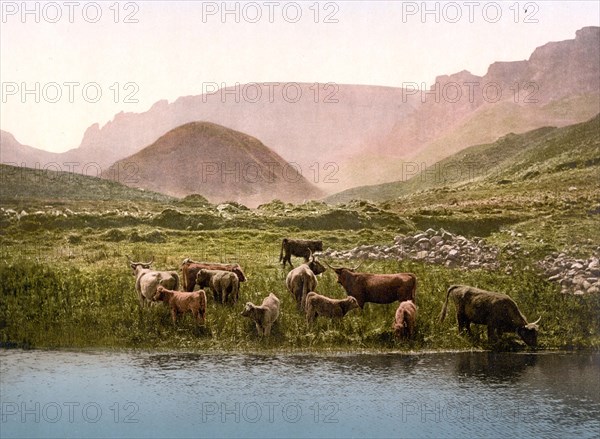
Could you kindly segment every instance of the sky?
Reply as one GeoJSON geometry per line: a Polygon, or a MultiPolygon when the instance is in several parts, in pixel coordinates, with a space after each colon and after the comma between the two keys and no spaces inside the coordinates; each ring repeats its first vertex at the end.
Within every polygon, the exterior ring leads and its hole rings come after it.
{"type": "Polygon", "coordinates": [[[467,70],[476,75],[484,75],[492,62],[527,60],[534,49],[548,42],[573,39],[577,29],[600,25],[600,1],[417,2],[351,1],[265,1],[247,2],[197,1],[113,1],[42,2],[0,1],[0,128],[13,134],[20,143],[55,152],[60,152],[79,146],[85,130],[94,123],[106,124],[119,112],[145,112],[159,99],[172,102],[181,96],[198,95],[215,87],[256,82],[295,82],[378,85],[400,87],[410,82],[430,86],[437,76],[467,70]]]}

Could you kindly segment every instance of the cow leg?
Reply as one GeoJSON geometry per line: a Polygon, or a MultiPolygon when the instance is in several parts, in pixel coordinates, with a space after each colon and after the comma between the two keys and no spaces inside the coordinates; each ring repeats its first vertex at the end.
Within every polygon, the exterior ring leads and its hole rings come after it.
{"type": "Polygon", "coordinates": [[[498,338],[496,332],[496,328],[493,326],[488,324],[487,329],[488,341],[491,342],[496,342],[498,338]]]}
{"type": "Polygon", "coordinates": [[[177,315],[178,313],[176,309],[174,308],[171,309],[171,314],[174,327],[175,325],[176,327],[177,315]]]}
{"type": "Polygon", "coordinates": [[[458,324],[458,328],[459,332],[461,332],[465,331],[465,322],[464,315],[459,312],[457,312],[457,316],[456,316],[458,324]]]}
{"type": "Polygon", "coordinates": [[[292,263],[291,260],[291,254],[287,255],[286,254],[284,261],[284,269],[286,260],[287,262],[290,266],[291,270],[292,269],[294,268],[292,263]]]}

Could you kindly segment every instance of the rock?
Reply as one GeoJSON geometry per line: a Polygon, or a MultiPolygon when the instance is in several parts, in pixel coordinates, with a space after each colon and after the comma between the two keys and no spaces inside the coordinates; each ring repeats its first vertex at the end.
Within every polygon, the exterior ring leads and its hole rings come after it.
{"type": "Polygon", "coordinates": [[[451,233],[444,231],[441,234],[442,239],[445,241],[449,241],[453,240],[453,235],[451,233]]]}
{"type": "Polygon", "coordinates": [[[428,250],[430,248],[430,244],[429,239],[425,238],[421,238],[415,245],[419,248],[424,250],[428,250]]]}
{"type": "Polygon", "coordinates": [[[598,294],[600,292],[600,288],[596,286],[592,286],[588,288],[586,292],[588,293],[586,294],[598,294]]]}
{"type": "Polygon", "coordinates": [[[457,265],[455,261],[451,260],[446,260],[444,264],[446,267],[451,268],[455,268],[457,265]]]}
{"type": "Polygon", "coordinates": [[[434,229],[430,228],[425,231],[425,232],[429,237],[433,237],[437,232],[434,229]]]}
{"type": "Polygon", "coordinates": [[[574,262],[576,263],[571,264],[571,268],[575,270],[579,270],[583,269],[583,264],[579,262],[574,262]]]}
{"type": "Polygon", "coordinates": [[[585,293],[585,292],[581,290],[577,290],[572,294],[579,296],[584,295],[585,293]]]}
{"type": "Polygon", "coordinates": [[[431,238],[430,239],[429,241],[432,246],[434,246],[443,241],[443,239],[441,236],[437,235],[436,235],[431,238]]]}
{"type": "Polygon", "coordinates": [[[420,260],[425,259],[428,255],[428,251],[422,250],[424,251],[421,251],[417,252],[416,257],[416,259],[420,260]]]}
{"type": "Polygon", "coordinates": [[[453,249],[448,252],[448,258],[452,260],[454,260],[458,258],[460,254],[459,250],[455,249],[453,249]]]}

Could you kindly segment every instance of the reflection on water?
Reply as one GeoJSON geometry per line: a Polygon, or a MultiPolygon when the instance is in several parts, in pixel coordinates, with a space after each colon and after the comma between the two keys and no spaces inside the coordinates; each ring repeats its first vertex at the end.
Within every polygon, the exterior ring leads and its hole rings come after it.
{"type": "Polygon", "coordinates": [[[410,355],[395,354],[318,356],[314,355],[211,355],[191,353],[21,351],[0,351],[0,429],[2,437],[359,437],[598,437],[600,433],[600,354],[446,353],[410,355]]]}

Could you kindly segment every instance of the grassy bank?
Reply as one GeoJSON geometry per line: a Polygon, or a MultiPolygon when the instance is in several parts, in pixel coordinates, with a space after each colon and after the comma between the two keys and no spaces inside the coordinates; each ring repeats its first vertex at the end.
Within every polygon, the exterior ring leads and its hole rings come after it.
{"type": "MultiPolygon", "coordinates": [[[[383,305],[368,304],[363,311],[354,310],[341,321],[318,320],[314,328],[309,330],[302,315],[297,311],[284,282],[286,273],[277,262],[280,238],[287,234],[286,230],[223,229],[218,231],[190,232],[162,229],[160,242],[104,240],[106,230],[76,231],[40,231],[28,233],[22,240],[4,238],[3,260],[0,264],[0,342],[4,346],[40,348],[81,348],[86,347],[245,351],[267,350],[325,352],[356,350],[434,350],[488,348],[505,350],[522,349],[521,343],[508,336],[496,346],[488,345],[484,328],[476,326],[474,338],[458,334],[452,304],[449,316],[442,325],[436,323],[448,285],[462,283],[505,292],[514,298],[530,321],[542,316],[539,343],[541,349],[599,348],[600,344],[600,297],[561,295],[557,286],[541,279],[529,258],[511,259],[512,273],[458,270],[408,261],[367,261],[364,270],[382,272],[413,271],[418,278],[417,304],[419,308],[417,337],[411,342],[398,342],[392,338],[391,325],[397,304],[383,305]],[[134,290],[134,280],[127,266],[125,254],[137,259],[146,259],[154,254],[156,269],[175,269],[184,257],[209,260],[238,261],[244,268],[249,281],[242,284],[240,302],[233,307],[215,304],[209,296],[206,327],[196,328],[190,316],[181,319],[177,327],[173,327],[168,311],[162,305],[141,311],[134,290]],[[252,323],[239,315],[246,301],[259,303],[269,292],[274,292],[281,300],[282,312],[270,338],[260,340],[252,323]]],[[[322,238],[328,247],[343,249],[362,244],[391,243],[396,230],[365,230],[358,231],[303,232],[301,236],[322,238]]],[[[346,295],[329,269],[319,278],[319,292],[340,299],[346,295]]],[[[148,231],[124,228],[124,233],[129,236],[135,230],[142,235],[148,231]]]]}

